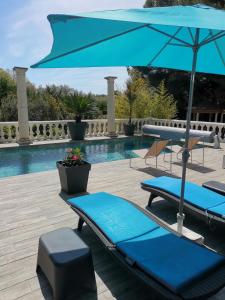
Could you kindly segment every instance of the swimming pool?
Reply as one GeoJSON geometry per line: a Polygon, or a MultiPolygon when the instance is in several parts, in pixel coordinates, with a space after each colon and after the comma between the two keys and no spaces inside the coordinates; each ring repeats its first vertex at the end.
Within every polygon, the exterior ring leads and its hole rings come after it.
{"type": "Polygon", "coordinates": [[[5,177],[51,170],[56,168],[56,161],[63,159],[65,156],[65,149],[72,147],[80,147],[84,155],[84,159],[93,164],[96,163],[127,159],[131,157],[138,157],[131,151],[133,150],[147,148],[153,143],[154,139],[149,137],[130,137],[126,138],[113,139],[84,141],[80,142],[60,143],[45,145],[18,147],[0,149],[0,178],[5,177]]]}

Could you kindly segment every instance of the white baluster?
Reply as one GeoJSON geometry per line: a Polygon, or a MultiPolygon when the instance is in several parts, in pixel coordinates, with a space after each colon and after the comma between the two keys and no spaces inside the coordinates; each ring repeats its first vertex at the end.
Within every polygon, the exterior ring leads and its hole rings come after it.
{"type": "Polygon", "coordinates": [[[47,140],[48,137],[47,136],[46,128],[47,124],[43,122],[42,124],[43,128],[42,133],[42,138],[43,140],[47,140]]]}
{"type": "Polygon", "coordinates": [[[42,126],[42,124],[41,123],[37,123],[37,136],[36,137],[38,141],[42,140],[41,130],[42,126]]]}
{"type": "Polygon", "coordinates": [[[63,122],[61,123],[62,127],[61,129],[62,131],[61,135],[62,139],[65,139],[66,137],[65,132],[65,128],[64,130],[65,126],[65,122],[63,122]]]}
{"type": "Polygon", "coordinates": [[[15,141],[17,141],[17,137],[19,136],[18,123],[16,123],[15,126],[15,133],[16,137],[15,135],[15,141]]]}
{"type": "Polygon", "coordinates": [[[9,126],[8,124],[7,129],[8,141],[9,143],[12,142],[11,128],[10,124],[9,126]]]}
{"type": "Polygon", "coordinates": [[[57,121],[55,125],[56,131],[56,139],[59,139],[60,137],[60,133],[59,130],[60,132],[58,125],[59,127],[59,123],[57,121]]]}
{"type": "Polygon", "coordinates": [[[3,143],[3,128],[1,124],[0,125],[0,143],[3,143]]]}
{"type": "Polygon", "coordinates": [[[89,123],[89,136],[92,137],[93,135],[93,124],[92,119],[89,123]]]}
{"type": "Polygon", "coordinates": [[[101,136],[103,135],[103,120],[102,119],[98,121],[98,135],[101,136]]]}
{"type": "Polygon", "coordinates": [[[53,124],[54,123],[48,123],[49,127],[49,138],[50,140],[54,139],[53,132],[53,126],[52,128],[53,124]]]}
{"type": "Polygon", "coordinates": [[[3,128],[3,136],[4,142],[8,142],[9,141],[8,138],[8,127],[6,124],[3,128]]]}
{"type": "Polygon", "coordinates": [[[106,135],[107,131],[107,127],[106,120],[104,120],[103,123],[103,135],[106,135]]]}

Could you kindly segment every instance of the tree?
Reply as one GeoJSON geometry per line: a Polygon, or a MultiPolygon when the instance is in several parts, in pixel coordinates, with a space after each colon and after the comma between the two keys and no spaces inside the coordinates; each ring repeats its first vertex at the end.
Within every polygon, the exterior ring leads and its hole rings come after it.
{"type": "Polygon", "coordinates": [[[173,95],[169,94],[165,86],[165,85],[164,81],[161,81],[154,94],[154,97],[151,103],[151,117],[162,119],[170,119],[175,118],[177,109],[176,107],[176,103],[174,99],[173,95]]]}
{"type": "MultiPolygon", "coordinates": [[[[189,89],[190,78],[190,74],[186,72],[161,68],[159,69],[155,68],[139,67],[136,69],[141,72],[144,76],[148,77],[149,81],[153,87],[157,87],[163,79],[165,84],[165,85],[168,90],[174,97],[177,102],[177,111],[178,117],[182,119],[186,117],[186,109],[188,101],[189,89]]],[[[224,106],[225,102],[223,99],[225,98],[225,93],[224,76],[210,74],[196,73],[196,81],[194,95],[194,106],[199,105],[203,106],[212,105],[224,106]]],[[[166,6],[175,5],[191,5],[199,3],[199,0],[146,0],[144,7],[166,6]]],[[[204,4],[213,6],[219,8],[225,8],[225,1],[217,0],[202,0],[201,2],[204,4]]]]}
{"type": "Polygon", "coordinates": [[[165,6],[184,5],[190,5],[199,4],[199,3],[215,7],[220,8],[225,8],[225,4],[224,0],[200,0],[202,1],[196,0],[146,0],[144,7],[152,7],[165,6]]]}
{"type": "MultiPolygon", "coordinates": [[[[12,76],[9,72],[5,71],[2,69],[0,69],[0,101],[4,98],[10,96],[8,95],[12,95],[16,96],[16,85],[15,81],[12,76]]],[[[1,106],[1,101],[0,104],[1,106]]]]}
{"type": "Polygon", "coordinates": [[[129,69],[129,74],[130,76],[127,82],[126,89],[125,91],[117,93],[116,98],[116,118],[129,118],[133,117],[140,118],[148,117],[165,118],[169,119],[176,117],[176,102],[171,94],[170,95],[167,89],[166,89],[164,81],[159,84],[156,89],[151,86],[147,79],[143,78],[139,72],[129,69]]]}
{"type": "Polygon", "coordinates": [[[11,94],[10,94],[6,96],[2,98],[1,97],[0,115],[0,121],[5,122],[9,121],[13,121],[17,120],[17,101],[15,96],[11,94]]]}
{"type": "Polygon", "coordinates": [[[133,113],[133,109],[134,103],[136,99],[137,87],[137,83],[134,81],[133,83],[131,78],[129,78],[126,83],[125,97],[124,98],[127,102],[129,110],[129,115],[128,113],[129,119],[129,123],[131,126],[131,120],[133,113]]]}
{"type": "MultiPolygon", "coordinates": [[[[106,108],[106,95],[100,95],[86,94],[78,91],[66,85],[62,85],[58,86],[54,85],[48,85],[45,87],[37,87],[28,80],[27,81],[27,90],[28,100],[29,120],[51,120],[70,119],[74,117],[75,112],[80,111],[85,118],[93,118],[102,117],[107,113],[106,108]],[[76,102],[76,111],[75,109],[74,105],[75,98],[79,98],[76,102]]],[[[17,110],[16,83],[11,73],[11,72],[0,69],[0,121],[17,121],[17,110]]]]}
{"type": "Polygon", "coordinates": [[[65,103],[66,105],[68,110],[75,119],[86,118],[84,119],[92,118],[96,117],[97,113],[97,107],[94,100],[92,95],[91,94],[85,95],[81,92],[74,91],[71,95],[66,96],[65,103]]]}
{"type": "Polygon", "coordinates": [[[99,112],[99,117],[103,117],[107,115],[107,104],[106,100],[98,100],[97,102],[96,100],[96,105],[99,112]]]}
{"type": "Polygon", "coordinates": [[[145,79],[141,75],[141,74],[133,69],[128,70],[129,77],[126,83],[126,88],[124,92],[118,92],[116,96],[116,116],[119,118],[129,117],[129,124],[131,124],[131,117],[138,117],[140,118],[145,116],[149,116],[150,112],[150,107],[149,109],[151,94],[151,90],[147,84],[145,79]]]}

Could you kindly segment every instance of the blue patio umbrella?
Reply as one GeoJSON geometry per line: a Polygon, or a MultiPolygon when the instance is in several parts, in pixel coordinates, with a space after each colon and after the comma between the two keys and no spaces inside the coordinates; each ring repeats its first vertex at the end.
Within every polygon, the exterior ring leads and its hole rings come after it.
{"type": "Polygon", "coordinates": [[[183,208],[187,162],[189,157],[188,144],[195,77],[196,72],[225,75],[225,11],[199,4],[194,6],[179,6],[142,9],[114,10],[72,15],[49,15],[48,18],[52,28],[54,40],[50,54],[31,67],[36,68],[58,68],[124,66],[139,66],[176,69],[190,72],[190,85],[186,127],[185,148],[183,155],[183,162],[181,192],[178,217],[178,232],[182,234],[183,218],[183,208]]]}

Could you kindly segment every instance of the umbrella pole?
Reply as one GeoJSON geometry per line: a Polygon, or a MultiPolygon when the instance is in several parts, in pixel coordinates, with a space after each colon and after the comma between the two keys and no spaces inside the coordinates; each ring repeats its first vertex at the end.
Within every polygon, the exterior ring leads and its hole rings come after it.
{"type": "Polygon", "coordinates": [[[181,192],[179,206],[179,211],[177,215],[177,231],[179,235],[182,235],[183,222],[185,217],[184,212],[183,214],[184,200],[185,187],[186,175],[187,163],[190,155],[189,153],[188,144],[190,132],[191,118],[192,108],[193,98],[194,88],[196,69],[197,60],[198,48],[199,33],[199,29],[196,29],[195,42],[195,46],[193,46],[193,55],[192,68],[190,82],[189,96],[187,114],[186,126],[184,150],[182,154],[182,175],[181,188],[181,192]]]}

